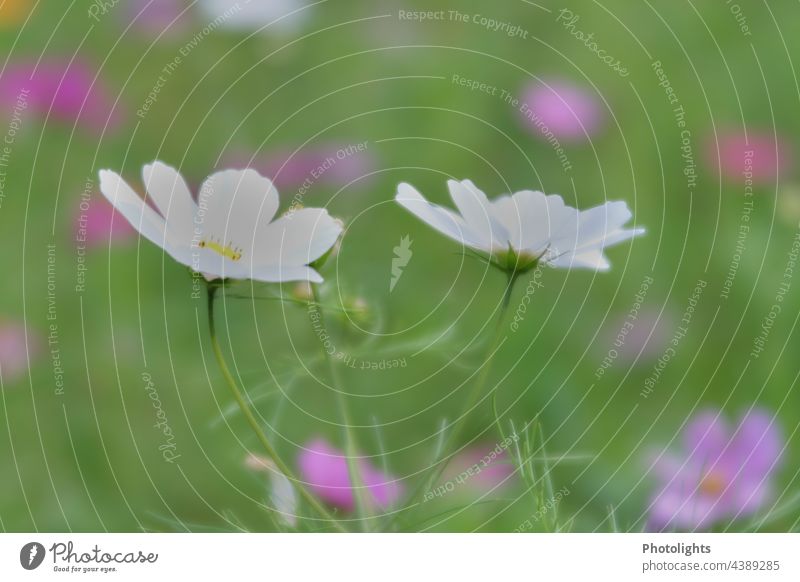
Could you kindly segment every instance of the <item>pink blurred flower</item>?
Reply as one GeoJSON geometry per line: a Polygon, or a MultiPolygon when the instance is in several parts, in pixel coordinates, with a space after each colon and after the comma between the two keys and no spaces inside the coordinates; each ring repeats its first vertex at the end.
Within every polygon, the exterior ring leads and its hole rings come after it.
{"type": "Polygon", "coordinates": [[[90,199],[79,199],[74,219],[74,236],[77,244],[89,247],[106,246],[111,243],[123,243],[136,238],[136,231],[129,223],[120,212],[115,212],[113,207],[103,196],[95,196],[90,199]]]}
{"type": "Polygon", "coordinates": [[[784,444],[773,416],[764,410],[754,409],[743,416],[737,429],[731,430],[718,410],[710,410],[697,414],[688,423],[683,433],[683,454],[675,455],[665,452],[658,456],[653,465],[653,470],[661,483],[652,500],[648,524],[650,529],[704,530],[718,522],[752,515],[764,507],[772,497],[771,478],[778,466],[784,444]]]}
{"type": "Polygon", "coordinates": [[[791,152],[788,144],[775,134],[756,130],[747,132],[747,136],[742,132],[734,130],[723,130],[717,137],[716,142],[713,135],[707,140],[706,155],[711,166],[717,169],[725,180],[744,184],[749,178],[754,184],[775,183],[778,178],[787,174],[791,166],[791,152]]]}
{"type": "Polygon", "coordinates": [[[11,383],[24,376],[28,369],[29,359],[33,360],[41,353],[42,345],[41,338],[30,330],[28,330],[26,344],[26,327],[22,323],[10,321],[0,321],[0,374],[4,383],[11,383]]]}
{"type": "Polygon", "coordinates": [[[480,493],[485,493],[508,486],[512,481],[514,467],[507,457],[506,451],[499,447],[494,447],[490,444],[479,444],[463,450],[453,457],[443,475],[444,482],[453,481],[480,493]]]}
{"type": "Polygon", "coordinates": [[[605,331],[605,342],[600,342],[599,346],[612,361],[618,358],[622,361],[631,362],[639,358],[639,363],[648,361],[662,353],[671,336],[670,325],[673,321],[671,314],[666,310],[662,313],[657,309],[642,308],[638,313],[626,314],[608,324],[605,331]]]}
{"type": "Polygon", "coordinates": [[[187,4],[185,0],[127,0],[123,10],[118,11],[126,27],[130,22],[135,30],[148,36],[157,37],[163,33],[169,35],[183,32],[188,26],[187,4]]]}
{"type": "MultiPolygon", "coordinates": [[[[353,490],[349,475],[346,456],[322,439],[316,439],[307,445],[300,455],[298,461],[301,478],[308,483],[309,488],[323,500],[333,506],[350,511],[355,505],[353,490]]],[[[361,478],[373,502],[382,509],[388,508],[398,500],[402,493],[402,485],[392,477],[376,469],[363,459],[359,464],[361,478]]]]}
{"type": "Polygon", "coordinates": [[[578,141],[588,139],[601,128],[604,118],[600,102],[590,91],[567,81],[548,80],[540,82],[533,82],[523,89],[522,102],[520,109],[526,123],[537,136],[545,138],[549,130],[558,139],[569,141],[578,141]]]}
{"type": "Polygon", "coordinates": [[[84,61],[76,59],[71,64],[69,59],[49,58],[41,61],[37,66],[35,61],[19,61],[9,64],[0,75],[0,104],[7,110],[17,107],[23,102],[23,109],[41,116],[47,115],[65,123],[76,123],[93,132],[101,132],[107,124],[110,131],[120,124],[122,117],[119,106],[114,107],[114,98],[101,79],[95,79],[95,71],[84,61]]]}
{"type": "Polygon", "coordinates": [[[295,153],[288,149],[272,150],[251,160],[252,156],[241,153],[236,153],[228,157],[225,163],[226,167],[233,165],[240,168],[250,167],[271,178],[278,188],[297,188],[305,185],[310,188],[314,185],[343,186],[373,171],[375,163],[365,145],[360,148],[357,144],[334,143],[330,142],[303,149],[295,153]]]}

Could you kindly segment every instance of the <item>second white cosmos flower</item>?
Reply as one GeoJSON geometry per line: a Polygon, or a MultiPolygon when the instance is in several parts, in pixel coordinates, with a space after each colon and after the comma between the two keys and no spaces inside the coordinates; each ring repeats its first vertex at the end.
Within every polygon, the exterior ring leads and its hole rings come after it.
{"type": "Polygon", "coordinates": [[[435,229],[464,245],[487,255],[495,265],[505,270],[519,273],[533,268],[540,263],[562,268],[582,267],[601,271],[610,269],[610,264],[603,253],[604,248],[632,238],[645,232],[643,228],[625,229],[625,225],[633,215],[624,201],[614,201],[583,211],[566,205],[560,195],[547,195],[538,191],[524,190],[489,201],[484,193],[469,180],[458,181],[450,180],[448,184],[451,197],[459,213],[428,202],[411,184],[400,183],[396,197],[398,203],[435,229]]]}
{"type": "Polygon", "coordinates": [[[253,279],[265,282],[300,281],[321,282],[323,278],[309,265],[333,248],[342,231],[341,224],[329,216],[326,210],[315,208],[298,209],[273,221],[279,205],[278,193],[271,181],[252,170],[225,170],[212,175],[203,183],[196,202],[183,178],[175,169],[157,161],[143,167],[143,179],[152,207],[115,172],[107,170],[100,171],[100,190],[122,215],[145,237],[162,248],[177,261],[211,278],[253,279]]]}

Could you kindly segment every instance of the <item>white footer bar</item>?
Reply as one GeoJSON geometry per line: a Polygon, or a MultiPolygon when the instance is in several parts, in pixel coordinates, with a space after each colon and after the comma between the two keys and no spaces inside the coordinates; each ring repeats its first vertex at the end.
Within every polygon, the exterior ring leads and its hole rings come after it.
{"type": "Polygon", "coordinates": [[[507,580],[717,580],[768,581],[800,580],[800,534],[345,534],[1,534],[0,539],[0,580],[172,580],[201,575],[203,580],[323,580],[327,582],[454,580],[507,580]]]}

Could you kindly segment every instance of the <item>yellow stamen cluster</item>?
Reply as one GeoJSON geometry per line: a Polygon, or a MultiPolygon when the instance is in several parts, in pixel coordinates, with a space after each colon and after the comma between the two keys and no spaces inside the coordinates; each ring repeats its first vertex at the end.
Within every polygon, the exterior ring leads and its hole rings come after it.
{"type": "Polygon", "coordinates": [[[711,471],[705,475],[701,481],[699,487],[700,491],[711,496],[717,497],[723,493],[727,486],[726,481],[718,472],[711,471]]]}
{"type": "Polygon", "coordinates": [[[201,240],[198,246],[201,248],[207,248],[215,252],[224,257],[228,258],[233,261],[239,261],[242,257],[242,250],[238,247],[234,247],[231,242],[226,245],[212,239],[207,240],[201,240]]]}

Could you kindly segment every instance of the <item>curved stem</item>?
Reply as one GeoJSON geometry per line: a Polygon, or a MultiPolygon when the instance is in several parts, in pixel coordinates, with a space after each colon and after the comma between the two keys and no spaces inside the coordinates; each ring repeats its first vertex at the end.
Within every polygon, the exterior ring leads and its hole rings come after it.
{"type": "Polygon", "coordinates": [[[295,485],[303,499],[321,515],[325,520],[329,520],[338,531],[347,532],[344,528],[316,498],[304,486],[280,457],[261,428],[248,403],[228,367],[217,338],[214,316],[214,303],[217,287],[209,283],[208,288],[208,313],[209,329],[212,347],[219,366],[226,381],[243,415],[254,432],[269,457],[280,471],[295,485]]]}
{"type": "MultiPolygon", "coordinates": [[[[327,349],[321,344],[324,357],[328,365],[332,388],[336,394],[337,402],[341,414],[345,437],[345,454],[349,477],[354,497],[356,512],[361,524],[365,526],[368,506],[364,495],[366,491],[358,464],[357,453],[358,447],[355,435],[352,429],[352,422],[346,395],[341,391],[338,370],[334,361],[327,349]]],[[[322,310],[318,287],[312,284],[312,298],[316,308],[320,327],[325,330],[325,322],[322,310]]]]}
{"type": "Polygon", "coordinates": [[[451,450],[460,439],[471,411],[477,405],[481,395],[485,390],[485,386],[488,379],[494,354],[499,347],[503,334],[503,322],[509,306],[512,292],[519,274],[511,272],[509,276],[507,285],[499,312],[493,337],[489,345],[484,363],[469,395],[462,413],[453,425],[452,431],[443,445],[439,459],[436,459],[427,479],[423,480],[410,497],[408,502],[412,502],[425,492],[429,491],[440,477],[447,465],[447,461],[452,455],[451,450]]]}

